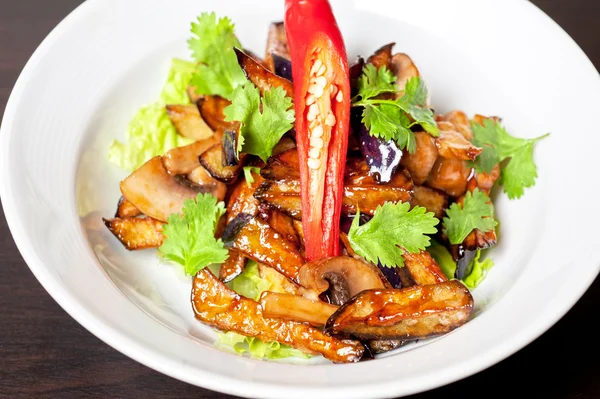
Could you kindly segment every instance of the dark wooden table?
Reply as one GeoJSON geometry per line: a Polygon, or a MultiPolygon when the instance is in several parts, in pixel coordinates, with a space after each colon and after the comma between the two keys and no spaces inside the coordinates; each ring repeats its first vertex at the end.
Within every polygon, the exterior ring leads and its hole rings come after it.
{"type": "MultiPolygon", "coordinates": [[[[0,398],[224,398],[228,396],[201,389],[170,378],[143,366],[114,350],[96,338],[65,313],[44,290],[30,272],[15,246],[2,213],[0,223],[0,398]]],[[[540,338],[510,358],[474,376],[447,386],[411,397],[417,399],[458,397],[467,398],[503,397],[566,398],[600,398],[600,343],[593,328],[600,294],[600,280],[597,279],[588,292],[566,316],[540,338]]],[[[3,112],[12,87],[20,71],[35,48],[52,28],[78,4],[81,0],[0,0],[0,116],[3,112]]],[[[536,4],[558,22],[580,45],[596,66],[600,68],[600,0],[534,0],[536,4]]]]}

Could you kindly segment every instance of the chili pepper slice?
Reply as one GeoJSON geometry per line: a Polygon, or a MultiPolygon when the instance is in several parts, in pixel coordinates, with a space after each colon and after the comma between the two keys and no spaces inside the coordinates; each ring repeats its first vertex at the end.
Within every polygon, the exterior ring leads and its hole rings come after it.
{"type": "Polygon", "coordinates": [[[350,108],[351,103],[348,65],[344,42],[328,0],[286,0],[285,27],[291,56],[295,98],[297,144],[300,164],[303,225],[307,261],[338,255],[340,250],[339,235],[344,173],[348,140],[350,108]]]}

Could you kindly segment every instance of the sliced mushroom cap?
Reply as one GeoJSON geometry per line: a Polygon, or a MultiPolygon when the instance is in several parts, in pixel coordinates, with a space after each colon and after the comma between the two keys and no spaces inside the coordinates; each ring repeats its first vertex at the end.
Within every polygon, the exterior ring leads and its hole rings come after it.
{"type": "Polygon", "coordinates": [[[410,78],[421,76],[418,69],[412,60],[407,54],[403,53],[396,53],[392,58],[391,62],[391,66],[392,72],[397,76],[396,84],[399,90],[404,91],[406,84],[410,78]]]}
{"type": "Polygon", "coordinates": [[[331,299],[334,304],[341,305],[355,295],[365,290],[372,289],[381,289],[385,287],[384,283],[385,279],[377,268],[372,265],[350,257],[339,256],[319,260],[307,263],[300,268],[298,282],[307,289],[315,291],[320,294],[330,289],[330,295],[331,299]]]}
{"type": "Polygon", "coordinates": [[[188,174],[201,165],[200,164],[198,157],[211,147],[219,143],[221,139],[221,135],[217,134],[184,146],[174,148],[165,153],[162,159],[165,167],[171,174],[188,174]]]}
{"type": "Polygon", "coordinates": [[[123,196],[144,214],[160,221],[166,222],[169,215],[173,213],[180,213],[186,199],[194,199],[201,190],[188,184],[180,184],[172,175],[168,173],[163,164],[161,157],[157,156],[148,161],[120,183],[120,188],[123,196]]]}

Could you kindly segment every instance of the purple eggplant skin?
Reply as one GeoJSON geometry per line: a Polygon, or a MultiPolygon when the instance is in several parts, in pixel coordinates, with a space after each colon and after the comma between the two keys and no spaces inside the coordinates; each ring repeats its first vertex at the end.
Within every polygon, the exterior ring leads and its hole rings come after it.
{"type": "Polygon", "coordinates": [[[384,184],[389,182],[399,165],[402,157],[402,151],[393,140],[387,141],[370,135],[369,131],[366,126],[362,123],[362,109],[354,109],[352,112],[352,126],[354,133],[359,145],[360,150],[370,169],[370,172],[376,182],[380,184],[384,184]]]}
{"type": "Polygon", "coordinates": [[[239,163],[239,159],[237,151],[238,136],[238,132],[234,130],[225,130],[222,139],[223,162],[224,166],[237,166],[239,163]]]}
{"type": "Polygon", "coordinates": [[[275,74],[288,80],[293,82],[292,75],[292,65],[290,60],[275,53],[271,54],[274,64],[274,70],[275,74]]]}
{"type": "Polygon", "coordinates": [[[469,250],[464,248],[462,244],[460,245],[453,246],[450,251],[453,257],[457,264],[455,272],[455,278],[462,280],[470,274],[472,266],[473,260],[476,254],[476,250],[469,250]]]}

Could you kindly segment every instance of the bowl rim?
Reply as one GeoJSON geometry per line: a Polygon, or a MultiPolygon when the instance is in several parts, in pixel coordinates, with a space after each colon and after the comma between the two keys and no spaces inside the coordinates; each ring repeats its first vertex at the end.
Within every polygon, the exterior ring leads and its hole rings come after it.
{"type": "MultiPolygon", "coordinates": [[[[20,222],[16,208],[16,199],[12,194],[13,175],[9,173],[9,164],[8,141],[12,131],[13,120],[18,113],[17,107],[32,70],[39,64],[55,42],[59,41],[62,35],[71,28],[72,23],[91,14],[105,0],[88,0],[77,7],[62,20],[44,39],[31,56],[19,76],[10,94],[0,128],[0,198],[8,225],[17,247],[34,276],[57,303],[80,324],[97,337],[113,348],[144,365],[177,379],[193,384],[198,385],[199,376],[203,378],[202,386],[213,390],[241,396],[251,395],[265,388],[265,383],[232,378],[206,370],[192,378],[190,373],[170,358],[136,341],[119,329],[106,325],[91,312],[76,301],[73,295],[59,286],[42,261],[36,255],[35,244],[30,240],[20,222]]],[[[477,361],[472,361],[458,373],[443,375],[434,380],[423,380],[421,384],[411,390],[403,389],[401,393],[406,395],[436,388],[467,377],[483,370],[510,356],[530,343],[544,333],[570,310],[594,281],[600,271],[600,263],[586,275],[578,280],[577,290],[572,290],[560,308],[556,308],[554,315],[537,324],[530,324],[510,340],[504,341],[481,355],[477,361]]],[[[554,21],[536,6],[528,2],[522,2],[524,7],[530,7],[562,34],[569,43],[580,51],[591,68],[598,73],[590,60],[572,38],[554,21]]],[[[273,390],[263,397],[275,397],[276,390],[282,392],[291,388],[298,389],[293,397],[324,392],[333,393],[326,388],[278,386],[274,384],[268,384],[273,390]]],[[[332,397],[364,397],[365,393],[352,388],[343,391],[338,389],[332,397]]],[[[391,380],[372,393],[389,395],[400,391],[391,380]]]]}

